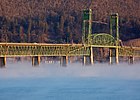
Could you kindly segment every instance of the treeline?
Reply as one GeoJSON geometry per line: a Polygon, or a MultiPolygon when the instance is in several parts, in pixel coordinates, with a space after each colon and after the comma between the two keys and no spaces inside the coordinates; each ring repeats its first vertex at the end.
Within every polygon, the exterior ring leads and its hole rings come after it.
{"type": "MultiPolygon", "coordinates": [[[[120,36],[122,40],[127,40],[136,38],[140,38],[140,1],[138,0],[84,0],[0,0],[0,41],[3,42],[29,42],[62,43],[69,43],[73,42],[75,43],[79,43],[81,42],[82,30],[82,10],[85,9],[91,8],[93,11],[93,20],[98,21],[109,23],[109,16],[110,14],[115,12],[119,13],[120,19],[120,36]]],[[[109,24],[105,25],[101,23],[93,23],[93,33],[102,32],[109,32],[109,24]]]]}

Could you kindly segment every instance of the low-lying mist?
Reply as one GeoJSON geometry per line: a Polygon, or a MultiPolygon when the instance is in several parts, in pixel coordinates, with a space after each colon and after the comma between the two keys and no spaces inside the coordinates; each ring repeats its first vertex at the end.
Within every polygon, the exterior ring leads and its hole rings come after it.
{"type": "Polygon", "coordinates": [[[27,62],[25,61],[23,62],[14,62],[16,63],[11,62],[7,62],[6,68],[1,68],[0,71],[0,77],[1,79],[6,78],[36,78],[57,77],[55,78],[60,77],[88,77],[105,78],[122,79],[140,79],[140,68],[139,63],[130,65],[126,63],[121,63],[117,65],[116,64],[110,65],[107,63],[95,64],[91,66],[84,66],[80,63],[78,63],[68,64],[67,67],[63,67],[58,63],[51,64],[43,63],[42,63],[38,66],[33,67],[31,64],[31,62],[27,62]]]}

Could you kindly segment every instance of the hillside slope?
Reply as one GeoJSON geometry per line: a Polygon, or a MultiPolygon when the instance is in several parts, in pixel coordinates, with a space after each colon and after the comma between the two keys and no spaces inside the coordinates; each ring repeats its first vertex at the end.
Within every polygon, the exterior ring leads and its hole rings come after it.
{"type": "MultiPolygon", "coordinates": [[[[91,8],[93,11],[93,20],[103,21],[108,23],[109,21],[109,15],[112,13],[119,13],[120,19],[120,36],[122,40],[127,40],[136,38],[140,38],[140,0],[0,0],[0,33],[1,41],[25,42],[58,42],[69,42],[73,40],[75,43],[81,42],[82,18],[82,10],[85,9],[91,8]],[[21,39],[17,40],[13,39],[14,37],[18,37],[21,39]],[[13,33],[15,34],[13,37],[13,33]]],[[[106,28],[106,25],[105,27],[100,24],[96,25],[96,23],[93,28],[93,33],[97,31],[100,32],[102,28],[106,28]]],[[[103,30],[108,31],[109,28],[103,30]]]]}

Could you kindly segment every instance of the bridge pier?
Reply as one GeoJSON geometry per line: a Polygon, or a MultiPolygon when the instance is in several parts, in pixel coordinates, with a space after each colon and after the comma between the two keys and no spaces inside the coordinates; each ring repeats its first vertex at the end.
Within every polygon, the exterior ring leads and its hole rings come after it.
{"type": "Polygon", "coordinates": [[[6,64],[6,57],[0,57],[0,68],[4,68],[6,64]]]}
{"type": "Polygon", "coordinates": [[[128,60],[129,58],[129,64],[133,64],[134,62],[134,57],[133,56],[129,56],[128,60]]]}
{"type": "Polygon", "coordinates": [[[109,49],[109,64],[112,64],[112,51],[113,50],[109,49]]]}
{"type": "Polygon", "coordinates": [[[109,57],[110,61],[109,59],[110,62],[108,63],[112,64],[114,63],[118,64],[119,62],[118,49],[118,48],[114,49],[109,49],[109,57]]]}
{"type": "Polygon", "coordinates": [[[66,67],[68,63],[68,56],[62,56],[60,59],[60,65],[64,67],[66,67]]]}
{"type": "Polygon", "coordinates": [[[40,56],[33,56],[32,59],[32,66],[39,66],[40,62],[40,56]]]}
{"type": "Polygon", "coordinates": [[[90,62],[92,66],[94,62],[93,55],[94,55],[93,52],[93,47],[90,47],[90,62]]]}
{"type": "Polygon", "coordinates": [[[115,53],[116,59],[116,61],[115,59],[117,65],[119,62],[119,51],[117,46],[115,53]]]}
{"type": "Polygon", "coordinates": [[[91,65],[91,57],[89,56],[83,56],[83,65],[91,65]]]}
{"type": "Polygon", "coordinates": [[[83,65],[93,65],[94,61],[93,56],[93,47],[90,47],[90,56],[83,56],[83,65]]]}

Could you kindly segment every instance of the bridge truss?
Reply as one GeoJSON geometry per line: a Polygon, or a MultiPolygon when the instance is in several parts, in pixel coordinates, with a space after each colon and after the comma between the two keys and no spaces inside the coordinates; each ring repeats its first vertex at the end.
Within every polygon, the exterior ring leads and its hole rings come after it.
{"type": "Polygon", "coordinates": [[[4,57],[7,56],[5,57],[21,56],[80,56],[85,55],[85,56],[90,54],[90,46],[84,46],[81,44],[52,44],[36,43],[0,43],[0,57],[4,57]]]}

